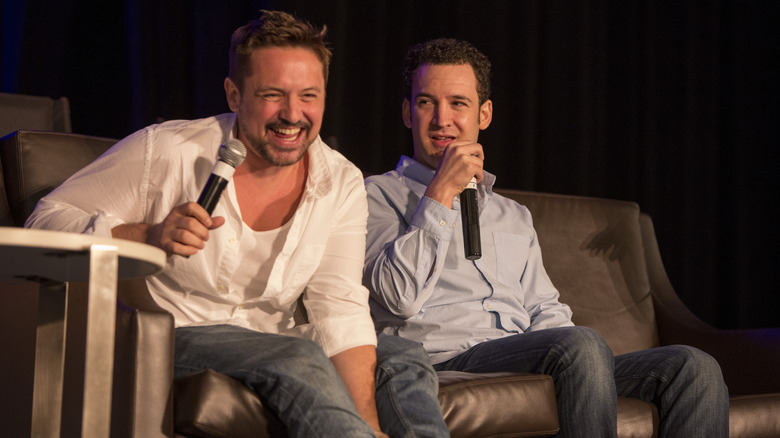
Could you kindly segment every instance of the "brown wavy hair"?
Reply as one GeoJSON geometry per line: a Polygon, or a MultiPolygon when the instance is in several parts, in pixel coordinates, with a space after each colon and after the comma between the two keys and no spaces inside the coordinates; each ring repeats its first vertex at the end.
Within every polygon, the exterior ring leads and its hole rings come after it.
{"type": "Polygon", "coordinates": [[[250,57],[255,50],[266,47],[289,47],[310,49],[322,63],[325,82],[327,84],[329,68],[332,53],[324,39],[328,27],[317,28],[306,21],[284,12],[278,11],[261,10],[260,17],[235,30],[231,38],[229,57],[229,76],[237,86],[242,89],[244,78],[252,74],[251,69],[250,57]]]}

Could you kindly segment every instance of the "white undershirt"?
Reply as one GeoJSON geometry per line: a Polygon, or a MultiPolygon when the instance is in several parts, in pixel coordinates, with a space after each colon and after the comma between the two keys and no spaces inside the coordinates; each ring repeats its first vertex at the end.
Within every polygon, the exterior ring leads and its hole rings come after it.
{"type": "Polygon", "coordinates": [[[230,289],[237,291],[244,291],[244,300],[260,297],[265,290],[276,256],[281,252],[292,221],[288,221],[277,229],[266,231],[254,231],[249,226],[242,222],[242,235],[238,254],[241,258],[239,265],[231,280],[230,289]],[[252,257],[241,257],[250,253],[252,257]]]}

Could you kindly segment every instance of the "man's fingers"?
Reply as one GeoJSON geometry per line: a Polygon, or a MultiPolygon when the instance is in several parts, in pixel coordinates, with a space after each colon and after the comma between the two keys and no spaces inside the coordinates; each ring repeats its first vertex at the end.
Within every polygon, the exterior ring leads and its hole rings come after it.
{"type": "Polygon", "coordinates": [[[217,217],[212,217],[212,224],[209,228],[209,230],[213,230],[222,226],[226,221],[227,220],[223,217],[219,216],[217,217]]]}
{"type": "Polygon", "coordinates": [[[484,154],[482,145],[476,142],[468,140],[460,140],[458,141],[454,141],[447,146],[447,150],[452,154],[456,155],[471,156],[479,158],[480,160],[484,160],[484,154]]]}
{"type": "Polygon", "coordinates": [[[175,241],[170,240],[161,248],[169,255],[173,255],[190,256],[196,254],[199,250],[193,246],[185,245],[175,241]]]}
{"type": "Polygon", "coordinates": [[[212,225],[212,219],[204,208],[198,204],[194,202],[189,202],[176,207],[175,207],[173,211],[176,211],[183,216],[193,217],[207,228],[212,225]]]}
{"type": "Polygon", "coordinates": [[[207,233],[205,238],[199,235],[192,232],[191,230],[182,228],[178,228],[173,230],[171,234],[171,240],[185,245],[194,247],[198,249],[203,249],[205,246],[205,242],[208,238],[207,233]]]}
{"type": "Polygon", "coordinates": [[[169,254],[175,254],[187,256],[194,254],[205,247],[205,243],[209,237],[209,230],[223,225],[225,221],[224,217],[211,218],[203,207],[192,201],[173,208],[161,225],[161,231],[159,239],[160,247],[169,254]]]}

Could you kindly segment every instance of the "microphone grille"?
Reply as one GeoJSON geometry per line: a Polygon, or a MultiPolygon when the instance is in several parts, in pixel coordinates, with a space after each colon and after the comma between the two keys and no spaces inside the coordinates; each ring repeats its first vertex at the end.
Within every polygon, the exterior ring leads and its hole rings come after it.
{"type": "Polygon", "coordinates": [[[243,162],[246,156],[246,149],[243,143],[237,139],[233,138],[228,140],[225,144],[221,145],[218,152],[219,159],[224,162],[235,168],[243,162]]]}

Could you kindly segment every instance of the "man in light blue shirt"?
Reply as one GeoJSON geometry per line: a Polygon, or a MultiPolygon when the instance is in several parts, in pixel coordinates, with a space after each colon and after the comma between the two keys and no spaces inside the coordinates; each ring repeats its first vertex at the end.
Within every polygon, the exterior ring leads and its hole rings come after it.
{"type": "Polygon", "coordinates": [[[442,38],[418,45],[409,50],[404,71],[405,93],[402,109],[403,121],[413,134],[414,157],[402,157],[394,171],[366,178],[369,213],[366,262],[363,281],[371,293],[372,312],[378,331],[422,342],[437,370],[456,370],[472,372],[535,372],[554,376],[561,430],[559,436],[617,437],[617,395],[633,397],[658,404],[661,437],[724,437],[728,435],[728,394],[717,361],[701,351],[685,346],[663,347],[615,356],[595,330],[572,325],[570,307],[558,301],[559,295],[543,267],[540,248],[528,209],[491,191],[496,177],[483,170],[484,150],[478,142],[479,131],[488,128],[493,114],[490,96],[490,61],[469,43],[442,38]],[[482,258],[473,261],[464,259],[458,195],[474,177],[477,181],[482,241],[482,258]]]}

